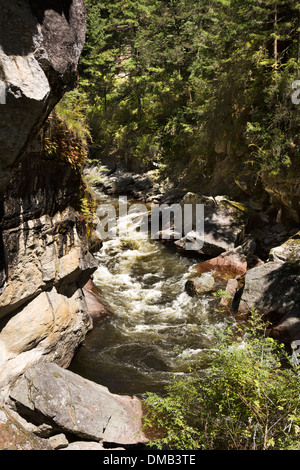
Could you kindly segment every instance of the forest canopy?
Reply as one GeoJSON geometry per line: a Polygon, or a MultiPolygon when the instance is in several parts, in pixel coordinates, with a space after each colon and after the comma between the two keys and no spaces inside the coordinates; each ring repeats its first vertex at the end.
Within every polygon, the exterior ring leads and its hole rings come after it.
{"type": "Polygon", "coordinates": [[[299,106],[292,102],[292,85],[299,76],[300,32],[300,3],[295,0],[138,0],[87,0],[87,38],[80,65],[80,78],[75,92],[86,105],[88,122],[95,145],[103,156],[114,155],[126,161],[136,159],[145,164],[153,162],[172,168],[194,167],[200,172],[208,172],[216,155],[222,153],[239,161],[239,165],[261,172],[266,171],[271,175],[294,166],[300,148],[299,131],[299,106]]]}

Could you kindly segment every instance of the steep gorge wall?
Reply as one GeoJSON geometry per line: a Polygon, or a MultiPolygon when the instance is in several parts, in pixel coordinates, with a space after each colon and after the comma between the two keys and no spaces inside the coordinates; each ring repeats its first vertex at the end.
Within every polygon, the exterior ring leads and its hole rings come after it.
{"type": "Polygon", "coordinates": [[[63,366],[67,366],[74,351],[90,326],[90,322],[82,289],[95,267],[88,249],[85,227],[75,209],[78,202],[78,189],[81,183],[79,175],[75,173],[62,162],[50,160],[43,153],[37,137],[50,112],[69,87],[74,83],[78,62],[85,38],[85,8],[83,0],[46,0],[42,2],[35,0],[1,0],[0,35],[0,79],[5,83],[6,93],[5,103],[0,106],[0,184],[1,209],[0,276],[0,386],[2,390],[31,364],[40,361],[54,361],[63,366]]]}
{"type": "Polygon", "coordinates": [[[67,88],[74,80],[79,57],[85,40],[85,9],[83,0],[48,0],[41,2],[34,0],[1,0],[0,37],[0,77],[6,88],[6,104],[1,104],[0,139],[0,187],[2,194],[9,179],[15,162],[20,158],[55,104],[60,100],[67,88]]]}

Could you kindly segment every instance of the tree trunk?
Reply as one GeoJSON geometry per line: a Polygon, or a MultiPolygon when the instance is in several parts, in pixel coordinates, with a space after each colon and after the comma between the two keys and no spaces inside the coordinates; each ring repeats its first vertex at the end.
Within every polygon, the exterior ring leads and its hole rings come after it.
{"type": "Polygon", "coordinates": [[[274,22],[274,59],[275,69],[276,69],[278,61],[278,40],[277,35],[278,17],[277,4],[275,5],[274,22]]]}

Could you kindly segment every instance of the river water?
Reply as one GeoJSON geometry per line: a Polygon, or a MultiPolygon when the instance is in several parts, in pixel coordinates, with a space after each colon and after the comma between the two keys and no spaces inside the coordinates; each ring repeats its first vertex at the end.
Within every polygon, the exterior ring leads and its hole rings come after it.
{"type": "MultiPolygon", "coordinates": [[[[225,318],[216,311],[216,300],[210,296],[192,298],[185,291],[186,280],[192,275],[192,266],[199,263],[199,260],[179,255],[175,250],[160,242],[153,240],[136,230],[130,217],[125,215],[118,220],[118,226],[127,226],[127,235],[117,238],[105,241],[100,251],[95,254],[99,266],[93,277],[94,282],[102,291],[107,301],[116,313],[114,317],[95,325],[93,330],[89,333],[73,360],[70,369],[84,377],[109,388],[112,393],[142,395],[150,391],[160,393],[175,375],[187,373],[189,362],[201,359],[201,353],[214,345],[215,329],[225,327],[225,318]]],[[[98,204],[109,203],[117,204],[117,199],[98,193],[98,204]]]]}

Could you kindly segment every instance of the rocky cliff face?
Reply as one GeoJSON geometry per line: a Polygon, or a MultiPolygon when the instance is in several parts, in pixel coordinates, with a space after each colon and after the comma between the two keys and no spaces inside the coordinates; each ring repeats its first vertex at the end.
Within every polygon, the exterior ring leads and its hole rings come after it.
{"type": "Polygon", "coordinates": [[[94,268],[93,261],[88,251],[85,229],[76,211],[81,177],[60,161],[49,161],[38,144],[37,135],[52,109],[75,79],[78,62],[85,38],[85,9],[83,0],[71,0],[65,1],[47,0],[41,3],[36,0],[1,0],[0,37],[0,79],[5,85],[5,101],[2,96],[0,120],[0,187],[1,209],[0,272],[0,362],[1,366],[0,385],[1,391],[29,365],[39,361],[55,361],[63,366],[68,365],[74,351],[82,339],[90,324],[82,289],[94,268]]]}
{"type": "Polygon", "coordinates": [[[85,12],[83,0],[69,0],[65,1],[49,0],[42,2],[35,0],[1,0],[0,36],[0,79],[5,85],[5,104],[1,104],[0,147],[0,189],[2,194],[9,179],[15,162],[19,159],[53,107],[57,103],[74,79],[79,57],[84,43],[85,35],[85,12]]]}
{"type": "Polygon", "coordinates": [[[6,254],[6,277],[0,298],[0,360],[2,371],[0,381],[0,388],[7,384],[30,364],[40,360],[54,361],[63,366],[68,366],[74,352],[90,326],[90,321],[82,289],[96,267],[92,256],[89,252],[84,220],[75,209],[78,205],[78,193],[81,183],[80,175],[64,162],[56,159],[50,159],[42,153],[30,153],[24,156],[13,171],[11,179],[7,186],[4,199],[4,212],[2,220],[2,236],[6,254]]]}

